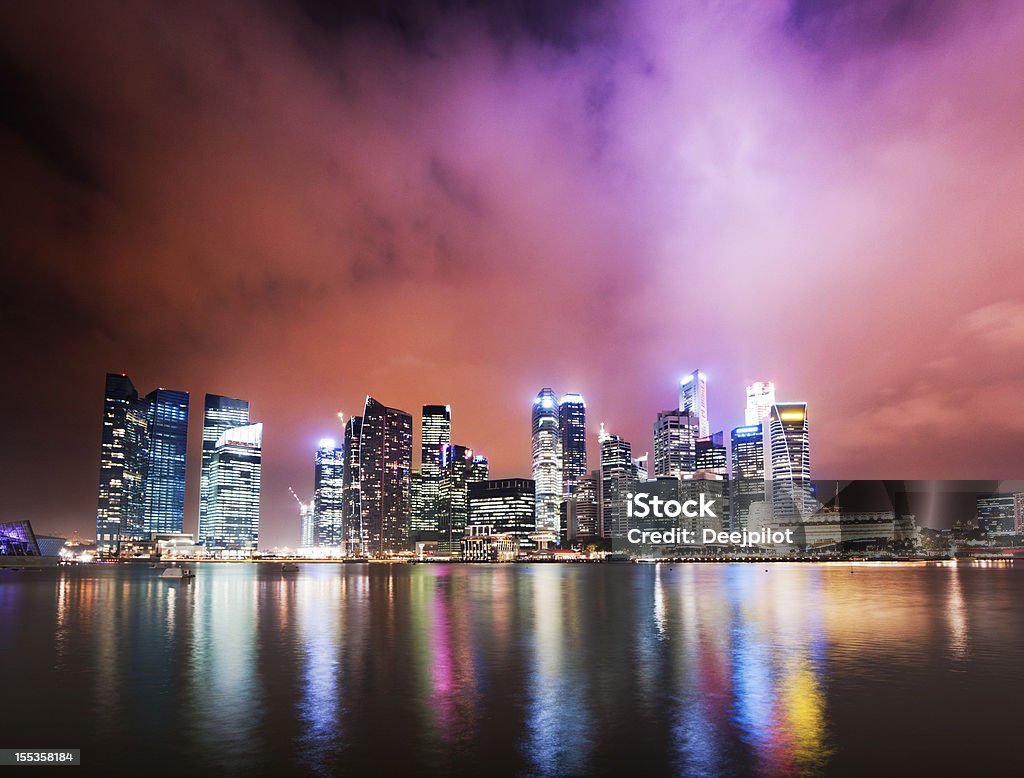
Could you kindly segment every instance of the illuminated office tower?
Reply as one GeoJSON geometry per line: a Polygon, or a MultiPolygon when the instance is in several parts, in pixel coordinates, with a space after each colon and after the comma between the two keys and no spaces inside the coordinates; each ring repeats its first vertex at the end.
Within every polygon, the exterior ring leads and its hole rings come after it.
{"type": "Polygon", "coordinates": [[[366,553],[376,557],[390,555],[408,550],[410,542],[412,447],[412,416],[405,411],[385,406],[368,395],[362,417],[359,451],[359,491],[361,526],[366,553]]]}
{"type": "Polygon", "coordinates": [[[316,545],[315,506],[313,502],[305,503],[299,500],[300,522],[300,548],[310,548],[316,545]]]}
{"type": "Polygon", "coordinates": [[[745,426],[750,426],[758,424],[770,415],[771,408],[775,403],[775,385],[772,381],[763,382],[759,381],[746,386],[745,426]]]}
{"type": "Polygon", "coordinates": [[[366,553],[367,536],[363,533],[362,514],[360,500],[360,448],[362,421],[362,416],[352,416],[345,422],[344,447],[345,465],[343,469],[343,510],[345,526],[345,543],[347,553],[351,555],[362,555],[366,553]]]}
{"type": "Polygon", "coordinates": [[[262,459],[262,423],[256,423],[226,430],[216,440],[212,451],[209,472],[207,513],[202,540],[207,550],[215,552],[236,552],[246,556],[258,548],[262,459]]]}
{"type": "Polygon", "coordinates": [[[723,476],[727,476],[727,454],[724,442],[724,433],[720,431],[709,437],[697,438],[695,442],[695,470],[712,473],[723,476]]]}
{"type": "Polygon", "coordinates": [[[438,550],[443,554],[455,555],[460,551],[460,544],[465,532],[469,517],[468,488],[470,483],[485,482],[488,478],[488,463],[486,457],[475,455],[472,450],[460,445],[447,444],[442,451],[440,462],[441,468],[441,484],[439,501],[440,513],[440,524],[438,536],[438,550]]]}
{"type": "Polygon", "coordinates": [[[734,428],[731,434],[732,463],[731,494],[731,530],[751,529],[748,520],[752,503],[765,501],[765,458],[764,439],[761,423],[734,428]]]}
{"type": "Polygon", "coordinates": [[[586,440],[586,405],[581,395],[573,393],[569,393],[562,396],[559,402],[559,427],[561,454],[562,484],[562,495],[565,499],[573,494],[578,480],[585,477],[587,473],[586,440]]]}
{"type": "Polygon", "coordinates": [[[1012,535],[1015,531],[1015,517],[1014,498],[1013,494],[976,495],[976,516],[979,529],[989,534],[1002,535],[1012,535]]]}
{"type": "Polygon", "coordinates": [[[1013,495],[1014,501],[1014,507],[1015,535],[1024,535],[1024,493],[1016,493],[1013,495]]]}
{"type": "Polygon", "coordinates": [[[578,479],[576,491],[565,501],[566,517],[565,525],[566,538],[570,543],[576,539],[592,537],[600,535],[599,520],[599,509],[600,471],[594,471],[591,475],[578,479]]]}
{"type": "Polygon", "coordinates": [[[668,410],[659,413],[653,428],[654,436],[654,477],[674,476],[679,478],[685,473],[690,473],[696,471],[696,450],[695,441],[698,436],[699,420],[697,416],[690,412],[678,410],[668,410]]]}
{"type": "Polygon", "coordinates": [[[706,377],[699,369],[680,380],[679,395],[679,411],[692,413],[697,419],[696,437],[707,437],[710,433],[707,404],[707,390],[706,377]]]}
{"type": "Polygon", "coordinates": [[[148,442],[144,473],[144,500],[141,530],[143,536],[159,533],[179,533],[183,531],[189,398],[188,392],[158,389],[147,395],[144,402],[148,425],[148,442]]]}
{"type": "Polygon", "coordinates": [[[602,536],[617,539],[624,538],[630,527],[626,509],[627,495],[633,492],[637,483],[636,469],[632,457],[631,444],[619,436],[607,433],[602,423],[599,437],[601,458],[600,471],[600,519],[602,536]]]}
{"type": "Polygon", "coordinates": [[[344,486],[344,469],[345,459],[343,447],[337,447],[335,439],[321,439],[315,457],[314,484],[314,545],[328,547],[341,547],[345,541],[344,486]]]}
{"type": "Polygon", "coordinates": [[[808,416],[806,403],[777,403],[770,409],[768,439],[765,443],[765,477],[770,480],[772,488],[771,501],[775,515],[790,516],[805,516],[814,511],[811,489],[808,416]]]}
{"type": "Polygon", "coordinates": [[[536,531],[535,514],[535,495],[534,482],[529,479],[504,479],[500,480],[485,480],[468,484],[469,523],[475,527],[491,527],[491,532],[509,534],[517,538],[520,548],[529,549],[535,545],[528,536],[536,531]]]}
{"type": "Polygon", "coordinates": [[[543,387],[534,400],[532,414],[532,472],[535,483],[536,516],[537,530],[559,533],[560,507],[563,486],[562,481],[558,404],[553,389],[543,387]]]}
{"type": "Polygon", "coordinates": [[[224,431],[249,425],[249,401],[218,395],[206,394],[204,401],[203,435],[200,482],[200,502],[198,534],[201,539],[206,533],[206,523],[208,508],[210,468],[216,443],[224,431]]]}
{"type": "Polygon", "coordinates": [[[449,405],[423,405],[422,411],[420,474],[419,488],[411,528],[414,533],[434,533],[438,531],[440,524],[439,503],[441,478],[441,455],[443,448],[451,442],[451,409],[449,405]]]}
{"type": "Polygon", "coordinates": [[[125,374],[107,374],[105,384],[96,528],[97,551],[103,556],[114,555],[118,552],[121,537],[139,537],[141,533],[145,493],[143,479],[148,435],[147,410],[130,379],[125,374]]]}

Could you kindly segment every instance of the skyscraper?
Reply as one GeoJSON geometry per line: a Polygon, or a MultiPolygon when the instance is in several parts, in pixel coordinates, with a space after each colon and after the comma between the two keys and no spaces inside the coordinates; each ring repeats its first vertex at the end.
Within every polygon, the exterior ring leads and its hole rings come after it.
{"type": "Polygon", "coordinates": [[[575,491],[577,482],[587,476],[586,435],[586,406],[583,398],[579,394],[569,393],[562,396],[559,402],[559,427],[561,454],[562,486],[562,499],[570,497],[575,491]]]}
{"type": "Polygon", "coordinates": [[[488,479],[488,463],[486,458],[461,445],[447,444],[443,449],[440,461],[441,467],[441,486],[439,498],[440,520],[438,543],[438,550],[443,554],[453,555],[459,553],[461,540],[465,532],[469,516],[468,489],[470,483],[484,482],[488,479]]]}
{"type": "Polygon", "coordinates": [[[627,495],[633,492],[637,482],[635,465],[633,464],[631,444],[619,436],[607,433],[602,423],[599,436],[601,456],[600,515],[603,536],[618,539],[624,538],[630,527],[626,509],[627,495]]]}
{"type": "Polygon", "coordinates": [[[709,437],[697,438],[695,442],[695,470],[712,473],[722,476],[727,476],[727,454],[724,442],[724,433],[720,431],[709,437]]]}
{"type": "Polygon", "coordinates": [[[423,405],[422,412],[420,471],[419,493],[417,497],[418,506],[413,516],[412,529],[414,533],[435,533],[439,530],[440,520],[439,500],[441,480],[441,455],[444,447],[451,442],[451,409],[449,405],[423,405]]]}
{"type": "Polygon", "coordinates": [[[118,552],[121,537],[138,537],[142,531],[142,518],[145,493],[143,480],[148,432],[147,411],[130,379],[124,374],[106,374],[96,526],[97,549],[101,555],[113,555],[118,552]]]}
{"type": "Polygon", "coordinates": [[[210,460],[207,512],[201,539],[208,551],[219,552],[237,552],[245,556],[258,548],[262,459],[262,423],[256,423],[225,430],[214,443],[210,460]]]}
{"type": "Polygon", "coordinates": [[[566,537],[568,541],[600,535],[599,509],[600,471],[598,470],[585,477],[578,479],[576,489],[566,503],[566,537]]]}
{"type": "Polygon", "coordinates": [[[144,535],[155,533],[181,533],[183,529],[189,399],[188,392],[158,389],[145,396],[145,410],[149,431],[144,473],[144,502],[141,529],[144,535]]]}
{"type": "Polygon", "coordinates": [[[517,538],[521,548],[530,548],[534,545],[528,536],[536,530],[535,517],[535,496],[534,481],[527,479],[503,479],[473,482],[468,484],[469,521],[472,526],[491,526],[494,533],[507,533],[517,538]]]}
{"type": "Polygon", "coordinates": [[[226,430],[245,426],[249,424],[249,401],[218,395],[206,394],[204,400],[204,417],[200,485],[200,503],[198,532],[200,539],[207,534],[206,522],[208,514],[208,505],[210,485],[210,471],[214,451],[217,441],[226,430]]]}
{"type": "Polygon", "coordinates": [[[710,433],[710,429],[707,405],[707,393],[706,376],[699,370],[695,370],[680,380],[679,395],[679,411],[692,413],[697,419],[696,437],[707,437],[710,433]]]}
{"type": "Polygon", "coordinates": [[[366,553],[375,556],[384,556],[408,550],[410,542],[412,447],[412,416],[405,411],[388,407],[368,395],[362,417],[359,450],[360,513],[366,553]]]}
{"type": "Polygon", "coordinates": [[[731,496],[731,526],[733,530],[753,529],[748,522],[751,504],[765,501],[765,460],[764,439],[761,423],[734,428],[731,434],[732,461],[731,496]]]}
{"type": "Polygon", "coordinates": [[[365,554],[368,537],[363,531],[362,514],[360,496],[360,452],[362,416],[352,416],[345,422],[344,446],[345,465],[343,469],[343,510],[345,526],[345,543],[347,553],[351,555],[365,554]]]}
{"type": "Polygon", "coordinates": [[[533,402],[532,419],[532,472],[535,483],[536,521],[538,531],[559,532],[561,499],[563,486],[562,479],[558,404],[555,394],[551,388],[542,388],[533,402]]]}
{"type": "Polygon", "coordinates": [[[314,546],[341,547],[345,541],[345,519],[343,499],[344,491],[344,466],[345,462],[344,449],[336,446],[335,439],[321,439],[315,457],[314,482],[314,546]]]}
{"type": "Polygon", "coordinates": [[[770,381],[764,382],[758,381],[746,386],[745,426],[752,426],[758,424],[770,415],[771,408],[775,403],[775,384],[770,381]]]}
{"type": "Polygon", "coordinates": [[[690,473],[696,470],[696,442],[699,419],[691,411],[672,410],[659,412],[653,428],[654,440],[654,477],[670,476],[681,477],[683,473],[690,473]]]}
{"type": "Polygon", "coordinates": [[[777,515],[804,516],[813,511],[813,499],[811,495],[808,416],[806,402],[793,403],[777,403],[772,406],[769,418],[769,439],[765,445],[765,476],[771,480],[773,510],[777,515]]]}

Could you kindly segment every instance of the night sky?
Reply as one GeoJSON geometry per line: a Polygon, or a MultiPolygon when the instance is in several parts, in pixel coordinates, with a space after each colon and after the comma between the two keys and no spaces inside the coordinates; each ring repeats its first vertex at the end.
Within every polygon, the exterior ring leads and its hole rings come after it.
{"type": "Polygon", "coordinates": [[[206,391],[247,398],[265,431],[262,545],[295,544],[299,520],[288,486],[309,498],[316,440],[341,434],[336,412],[359,413],[366,393],[418,415],[423,403],[451,403],[455,441],[488,454],[494,476],[529,475],[529,404],[542,385],[585,395],[593,434],[599,421],[648,451],[654,414],[675,404],[678,378],[698,366],[708,374],[712,428],[742,424],[744,384],[775,379],[780,400],[808,401],[816,478],[1020,478],[1024,432],[1024,6],[1015,2],[520,2],[493,3],[38,2],[0,4],[0,302],[3,423],[0,427],[0,519],[28,518],[41,531],[94,533],[104,373],[126,371],[143,394],[160,385],[193,393],[187,532],[195,531],[202,396],[206,391]]]}

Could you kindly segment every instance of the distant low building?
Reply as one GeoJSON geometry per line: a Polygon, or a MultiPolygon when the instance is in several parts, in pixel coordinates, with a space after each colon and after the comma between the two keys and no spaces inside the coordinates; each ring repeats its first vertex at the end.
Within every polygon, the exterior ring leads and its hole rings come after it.
{"type": "Polygon", "coordinates": [[[505,533],[496,534],[474,534],[463,537],[461,541],[461,557],[464,562],[510,562],[515,560],[519,553],[519,543],[515,536],[505,533]]]}

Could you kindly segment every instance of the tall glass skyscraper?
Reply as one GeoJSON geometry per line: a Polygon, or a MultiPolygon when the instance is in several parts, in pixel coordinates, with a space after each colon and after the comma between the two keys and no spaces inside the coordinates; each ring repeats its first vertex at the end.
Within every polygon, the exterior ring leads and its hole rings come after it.
{"type": "Polygon", "coordinates": [[[775,403],[775,385],[772,381],[763,382],[759,381],[746,386],[745,426],[750,426],[759,424],[770,415],[771,408],[775,403]]]}
{"type": "Polygon", "coordinates": [[[105,383],[96,528],[96,542],[100,555],[114,555],[118,552],[121,538],[141,537],[145,495],[144,486],[144,474],[148,437],[148,411],[145,401],[141,402],[133,384],[125,374],[107,374],[105,383]]]}
{"type": "Polygon", "coordinates": [[[314,542],[315,546],[340,547],[345,542],[344,485],[344,468],[345,462],[344,449],[336,446],[335,439],[321,439],[315,457],[314,482],[314,542]]]}
{"type": "Polygon", "coordinates": [[[413,533],[435,532],[439,530],[441,520],[439,503],[441,484],[441,458],[443,450],[451,441],[451,409],[449,405],[423,405],[422,410],[421,446],[419,492],[417,496],[417,509],[414,513],[412,527],[413,533]]]}
{"type": "Polygon", "coordinates": [[[361,530],[366,535],[365,552],[373,556],[383,556],[408,550],[410,542],[412,447],[412,417],[407,412],[385,406],[368,395],[362,417],[359,451],[359,467],[361,530]]]}
{"type": "Polygon", "coordinates": [[[667,476],[680,477],[685,473],[693,473],[696,469],[696,441],[698,437],[699,420],[697,416],[690,412],[675,409],[659,412],[653,428],[654,442],[654,464],[653,473],[655,477],[663,477],[667,476]]]}
{"type": "Polygon", "coordinates": [[[698,420],[696,437],[707,437],[710,433],[710,429],[707,404],[707,391],[706,376],[698,369],[681,379],[679,389],[679,411],[692,413],[698,420]]]}
{"type": "Polygon", "coordinates": [[[145,495],[142,522],[142,534],[161,533],[179,533],[183,531],[189,398],[188,392],[161,389],[156,389],[145,397],[149,430],[144,483],[145,495]]]}
{"type": "Polygon", "coordinates": [[[360,475],[359,464],[362,421],[362,416],[354,416],[349,418],[345,424],[344,450],[345,464],[343,471],[343,508],[345,527],[345,541],[347,553],[354,555],[364,554],[368,537],[363,531],[360,495],[360,475]]]}
{"type": "Polygon", "coordinates": [[[245,426],[249,424],[249,402],[244,400],[206,393],[204,400],[204,417],[200,484],[199,537],[204,537],[208,532],[206,525],[208,514],[208,507],[210,488],[210,469],[216,444],[222,434],[229,429],[245,426]]]}
{"type": "Polygon", "coordinates": [[[607,433],[602,425],[599,437],[601,454],[600,515],[603,537],[620,539],[625,537],[630,527],[626,509],[627,495],[635,490],[637,483],[636,469],[632,457],[631,444],[620,436],[607,433]]]}
{"type": "Polygon", "coordinates": [[[761,423],[734,428],[731,434],[732,461],[731,496],[731,530],[758,529],[750,526],[748,520],[752,503],[765,501],[765,457],[763,429],[761,423]]]}
{"type": "Polygon", "coordinates": [[[487,458],[480,455],[474,455],[473,451],[463,446],[448,443],[443,449],[441,457],[440,523],[438,541],[438,550],[443,554],[456,555],[459,551],[469,516],[468,491],[469,484],[486,481],[489,475],[487,458]]]}
{"type": "Polygon", "coordinates": [[[562,471],[562,491],[563,499],[568,498],[575,493],[578,481],[587,476],[586,433],[586,407],[583,397],[574,393],[569,393],[562,396],[559,402],[559,423],[562,471]]]}
{"type": "Polygon", "coordinates": [[[807,403],[777,403],[772,406],[770,415],[769,440],[765,446],[766,457],[765,474],[771,480],[773,509],[776,515],[787,516],[805,516],[814,511],[811,483],[807,403]]]}
{"type": "Polygon", "coordinates": [[[248,554],[258,549],[262,458],[262,423],[256,423],[226,430],[214,442],[209,471],[207,514],[201,539],[207,550],[215,552],[236,552],[248,554]]]}
{"type": "Polygon", "coordinates": [[[549,388],[542,388],[533,402],[532,419],[532,471],[535,484],[536,517],[537,531],[560,532],[560,508],[563,487],[562,476],[561,439],[559,427],[559,412],[557,399],[553,390],[549,388]]]}

